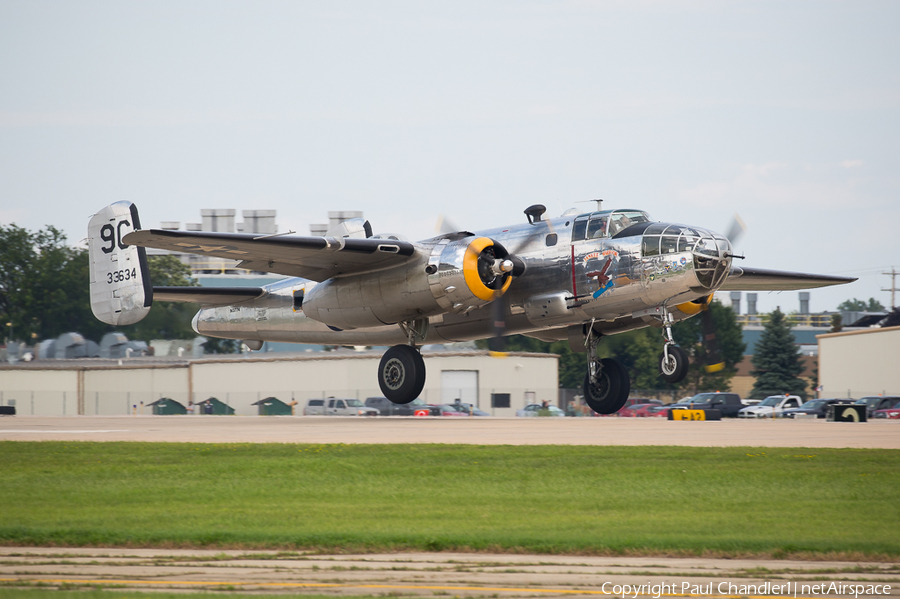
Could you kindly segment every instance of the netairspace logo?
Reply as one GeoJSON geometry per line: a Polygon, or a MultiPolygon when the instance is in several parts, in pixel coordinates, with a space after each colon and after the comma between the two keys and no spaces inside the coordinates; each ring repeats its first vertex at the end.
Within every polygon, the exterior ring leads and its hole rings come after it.
{"type": "Polygon", "coordinates": [[[604,583],[600,589],[603,594],[619,596],[625,598],[651,597],[658,599],[664,596],[720,596],[727,595],[750,596],[813,597],[821,595],[836,595],[852,597],[890,595],[891,585],[873,584],[852,584],[838,583],[802,584],[795,582],[788,582],[777,584],[766,582],[758,584],[740,584],[724,581],[719,583],[693,584],[689,582],[671,583],[649,583],[639,585],[604,583]]]}

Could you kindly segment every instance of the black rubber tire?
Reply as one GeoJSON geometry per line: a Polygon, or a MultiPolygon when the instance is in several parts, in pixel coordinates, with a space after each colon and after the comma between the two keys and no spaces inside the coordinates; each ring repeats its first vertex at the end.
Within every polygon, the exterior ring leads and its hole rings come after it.
{"type": "Polygon", "coordinates": [[[669,360],[667,364],[665,360],[665,353],[661,353],[659,359],[660,371],[660,375],[663,380],[669,383],[677,383],[682,381],[687,374],[689,365],[689,359],[686,351],[677,346],[671,346],[668,348],[669,360]]]}
{"type": "Polygon", "coordinates": [[[398,345],[387,349],[380,362],[378,374],[378,380],[380,388],[387,399],[396,404],[407,404],[418,398],[424,387],[426,376],[424,360],[419,352],[414,348],[408,345],[398,345]]]}
{"type": "Polygon", "coordinates": [[[626,403],[630,390],[630,380],[626,369],[617,361],[611,358],[606,358],[601,360],[602,369],[597,382],[592,384],[590,378],[590,371],[586,372],[584,384],[584,393],[585,401],[591,409],[599,414],[612,414],[620,410],[626,403]]]}

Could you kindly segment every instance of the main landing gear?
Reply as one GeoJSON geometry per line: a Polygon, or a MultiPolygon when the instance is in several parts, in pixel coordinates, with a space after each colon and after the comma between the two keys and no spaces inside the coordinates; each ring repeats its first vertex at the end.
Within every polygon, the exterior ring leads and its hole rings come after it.
{"type": "Polygon", "coordinates": [[[613,414],[623,407],[627,400],[630,390],[630,380],[626,369],[617,361],[611,358],[597,359],[596,350],[600,337],[593,332],[593,323],[591,323],[586,336],[585,343],[588,355],[588,368],[585,376],[584,387],[584,397],[586,402],[591,409],[600,414],[613,414]]]}
{"type": "MultiPolygon", "coordinates": [[[[588,325],[585,341],[588,357],[588,367],[584,382],[584,395],[585,401],[591,409],[600,414],[614,414],[626,404],[630,390],[630,379],[626,370],[619,362],[611,358],[597,359],[596,350],[600,337],[593,329],[593,321],[588,325]]],[[[687,353],[675,344],[672,334],[671,325],[675,321],[663,305],[660,317],[663,323],[665,343],[659,361],[661,378],[670,384],[682,381],[687,374],[689,362],[687,353]]]]}
{"type": "Polygon", "coordinates": [[[379,364],[378,377],[379,385],[385,397],[392,402],[398,404],[408,404],[418,397],[423,390],[426,378],[426,372],[424,360],[415,346],[415,342],[418,337],[424,339],[425,335],[420,322],[410,323],[401,323],[401,327],[407,334],[409,340],[408,345],[397,345],[388,349],[383,356],[379,364]]]}

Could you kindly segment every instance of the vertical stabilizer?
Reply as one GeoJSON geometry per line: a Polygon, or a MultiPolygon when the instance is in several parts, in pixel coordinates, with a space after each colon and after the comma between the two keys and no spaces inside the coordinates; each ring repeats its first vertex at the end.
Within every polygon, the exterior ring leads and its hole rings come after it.
{"type": "Polygon", "coordinates": [[[113,325],[126,325],[138,322],[149,312],[152,301],[152,291],[144,248],[124,244],[122,240],[125,235],[140,228],[138,213],[135,205],[127,201],[119,201],[101,210],[90,219],[88,228],[89,248],[91,304],[94,315],[103,322],[113,325]]]}

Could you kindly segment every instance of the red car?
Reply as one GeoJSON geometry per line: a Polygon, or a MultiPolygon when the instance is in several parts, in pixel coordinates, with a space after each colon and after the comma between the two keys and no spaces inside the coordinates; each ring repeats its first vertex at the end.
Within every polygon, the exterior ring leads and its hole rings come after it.
{"type": "Polygon", "coordinates": [[[458,411],[455,410],[453,406],[445,404],[441,405],[429,404],[430,407],[440,410],[440,416],[451,417],[469,417],[469,414],[458,411]]]}
{"type": "Polygon", "coordinates": [[[653,407],[659,407],[659,404],[649,403],[642,403],[640,404],[635,404],[629,407],[625,407],[619,410],[615,415],[619,417],[648,417],[649,409],[653,407]]]}
{"type": "Polygon", "coordinates": [[[647,410],[646,417],[658,417],[667,418],[670,410],[672,406],[652,405],[647,410]]]}
{"type": "Polygon", "coordinates": [[[874,418],[900,419],[900,402],[898,402],[890,408],[882,409],[874,411],[872,415],[873,419],[874,418]]]}

